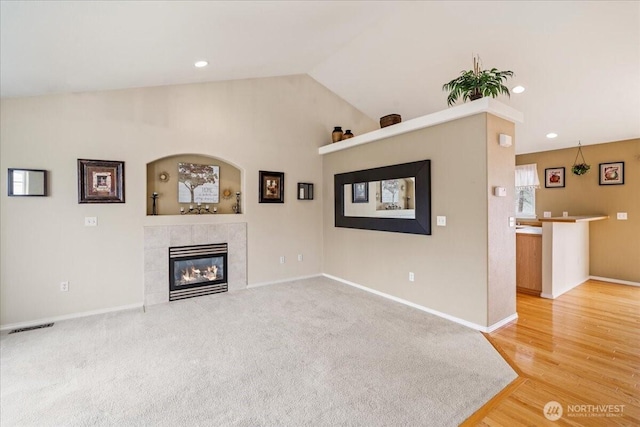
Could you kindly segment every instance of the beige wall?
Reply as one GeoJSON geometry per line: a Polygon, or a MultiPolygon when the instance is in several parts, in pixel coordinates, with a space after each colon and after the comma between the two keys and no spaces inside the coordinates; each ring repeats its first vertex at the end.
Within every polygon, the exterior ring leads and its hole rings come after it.
{"type": "Polygon", "coordinates": [[[487,186],[488,208],[488,313],[489,325],[494,324],[516,312],[516,286],[515,230],[509,224],[509,218],[514,216],[515,172],[515,147],[516,139],[514,123],[488,114],[487,127],[487,186]],[[511,135],[514,143],[511,147],[500,147],[499,142],[499,134],[511,135]],[[496,186],[507,188],[507,197],[499,197],[492,195],[496,186]]]}
{"type": "Polygon", "coordinates": [[[515,237],[508,225],[508,217],[513,213],[513,203],[495,202],[488,196],[492,186],[502,186],[513,189],[514,154],[512,149],[501,151],[495,159],[487,160],[496,154],[486,144],[497,144],[497,134],[488,140],[488,135],[508,128],[513,136],[513,125],[486,114],[474,116],[325,155],[323,164],[324,260],[325,273],[380,291],[482,326],[488,326],[498,318],[502,319],[515,313],[515,237]],[[419,160],[431,159],[432,219],[432,236],[341,228],[334,227],[333,183],[335,174],[419,160]],[[489,262],[498,258],[489,251],[489,240],[496,241],[505,259],[504,275],[489,262]],[[435,227],[436,215],[447,216],[447,227],[435,227]],[[489,289],[503,296],[494,304],[488,304],[489,289]],[[489,230],[488,212],[500,218],[489,230]],[[487,175],[487,165],[502,171],[487,175]],[[415,272],[415,282],[408,282],[408,272],[415,272]]]}
{"type": "Polygon", "coordinates": [[[357,134],[376,129],[375,123],[309,77],[300,75],[273,78],[2,100],[0,112],[0,185],[3,189],[0,201],[1,260],[0,265],[0,321],[1,325],[143,303],[143,226],[175,222],[187,224],[205,220],[199,216],[146,216],[147,198],[146,181],[147,163],[166,156],[187,153],[218,157],[242,169],[244,215],[208,215],[207,221],[246,221],[248,225],[248,283],[255,284],[320,273],[322,264],[322,200],[296,201],[297,181],[317,184],[316,195],[322,194],[322,160],[316,149],[330,141],[331,130],[337,125],[352,129],[357,134]],[[77,204],[76,162],[78,158],[125,161],[126,204],[77,204]],[[8,167],[41,168],[50,172],[50,198],[9,198],[6,194],[6,171],[8,167]],[[257,204],[259,169],[285,172],[285,204],[257,204]],[[84,227],[84,216],[98,216],[98,227],[84,227]],[[70,281],[69,293],[59,292],[59,282],[70,281]],[[288,257],[284,266],[277,263],[280,255],[288,257]],[[295,260],[298,253],[305,255],[303,263],[295,260]]]}
{"type": "Polygon", "coordinates": [[[602,214],[609,215],[611,219],[590,223],[590,275],[632,282],[640,282],[640,195],[640,138],[624,141],[584,146],[583,153],[587,163],[591,165],[590,171],[582,176],[574,176],[570,170],[577,152],[577,148],[556,150],[516,156],[517,165],[536,163],[541,181],[541,187],[536,193],[536,215],[542,217],[544,211],[551,211],[553,216],[561,216],[563,211],[568,211],[569,215],[602,214]],[[625,185],[599,186],[599,163],[617,162],[625,161],[625,185]],[[544,188],[544,168],[565,167],[565,188],[544,188]],[[628,220],[623,221],[616,220],[616,212],[628,212],[628,220]]]}

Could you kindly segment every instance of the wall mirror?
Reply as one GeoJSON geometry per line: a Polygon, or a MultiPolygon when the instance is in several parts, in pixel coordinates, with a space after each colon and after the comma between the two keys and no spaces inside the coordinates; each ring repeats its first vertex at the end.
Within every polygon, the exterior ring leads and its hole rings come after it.
{"type": "Polygon", "coordinates": [[[8,196],[47,196],[47,170],[42,170],[28,169],[8,168],[8,196]]]}
{"type": "Polygon", "coordinates": [[[430,182],[430,160],[414,162],[339,174],[334,175],[335,191],[335,227],[342,227],[431,235],[430,182]]]}

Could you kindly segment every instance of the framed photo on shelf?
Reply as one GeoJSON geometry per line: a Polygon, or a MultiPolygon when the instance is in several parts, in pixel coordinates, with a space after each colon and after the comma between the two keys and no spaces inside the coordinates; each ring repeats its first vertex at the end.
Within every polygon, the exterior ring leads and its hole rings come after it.
{"type": "Polygon", "coordinates": [[[368,182],[362,182],[358,183],[352,183],[352,203],[368,203],[369,199],[368,194],[368,182]]]}
{"type": "Polygon", "coordinates": [[[124,161],[91,160],[83,159],[78,159],[77,163],[78,167],[78,203],[125,203],[124,178],[124,161]]]}
{"type": "Polygon", "coordinates": [[[610,163],[599,163],[599,185],[620,185],[624,184],[624,162],[614,162],[610,163]]]}
{"type": "Polygon", "coordinates": [[[282,172],[259,171],[259,203],[284,203],[284,173],[282,172]]]}
{"type": "Polygon", "coordinates": [[[565,167],[558,167],[554,168],[545,168],[545,188],[561,188],[565,187],[565,167]]]}

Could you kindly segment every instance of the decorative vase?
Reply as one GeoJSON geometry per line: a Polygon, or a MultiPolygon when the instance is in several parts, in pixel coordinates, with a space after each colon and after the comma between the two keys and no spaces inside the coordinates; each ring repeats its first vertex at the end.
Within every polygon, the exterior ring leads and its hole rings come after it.
{"type": "Polygon", "coordinates": [[[354,134],[351,132],[352,131],[347,129],[344,134],[342,138],[344,141],[344,139],[348,139],[354,137],[354,134]]]}
{"type": "Polygon", "coordinates": [[[341,126],[336,126],[333,131],[332,134],[332,140],[334,143],[342,140],[343,134],[343,132],[341,126]]]}

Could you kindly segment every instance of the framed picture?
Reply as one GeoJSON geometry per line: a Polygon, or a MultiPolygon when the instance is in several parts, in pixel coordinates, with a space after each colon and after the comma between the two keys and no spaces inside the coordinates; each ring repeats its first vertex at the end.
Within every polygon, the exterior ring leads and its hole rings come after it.
{"type": "Polygon", "coordinates": [[[368,194],[368,182],[362,182],[358,183],[352,183],[352,203],[368,203],[369,199],[368,194]]]}
{"type": "Polygon", "coordinates": [[[381,180],[381,203],[391,203],[393,204],[398,202],[398,197],[400,189],[400,179],[392,179],[388,180],[381,180]]]}
{"type": "Polygon", "coordinates": [[[91,160],[83,159],[78,159],[78,203],[125,203],[124,180],[124,161],[91,160]]]}
{"type": "Polygon", "coordinates": [[[610,163],[599,163],[599,185],[619,185],[624,184],[624,162],[614,162],[610,163]]]}
{"type": "Polygon", "coordinates": [[[219,166],[194,164],[190,163],[178,163],[178,203],[219,203],[219,187],[220,175],[219,166]]]}
{"type": "Polygon", "coordinates": [[[314,196],[313,194],[314,184],[312,183],[298,183],[298,200],[313,200],[314,196]]]}
{"type": "Polygon", "coordinates": [[[284,173],[282,172],[259,171],[259,203],[284,203],[284,173]]]}
{"type": "Polygon", "coordinates": [[[545,188],[561,188],[565,187],[565,167],[558,167],[554,168],[545,168],[545,188]]]}

